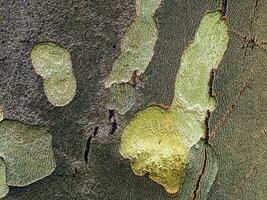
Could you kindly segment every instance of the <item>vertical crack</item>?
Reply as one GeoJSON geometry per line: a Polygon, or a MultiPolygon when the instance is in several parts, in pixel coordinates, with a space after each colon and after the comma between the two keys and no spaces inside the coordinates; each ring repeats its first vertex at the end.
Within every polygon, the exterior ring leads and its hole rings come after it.
{"type": "Polygon", "coordinates": [[[110,123],[112,119],[115,115],[115,110],[113,109],[109,109],[109,116],[108,119],[110,123]]]}
{"type": "Polygon", "coordinates": [[[203,175],[205,171],[207,164],[207,150],[205,147],[204,157],[205,155],[204,163],[203,167],[199,176],[196,184],[196,188],[193,193],[193,197],[192,200],[195,200],[197,197],[197,193],[199,189],[201,180],[202,180],[203,175]]]}
{"type": "Polygon", "coordinates": [[[227,5],[228,1],[226,0],[222,0],[221,5],[221,16],[224,17],[226,16],[227,9],[227,5]]]}
{"type": "Polygon", "coordinates": [[[117,123],[115,118],[111,124],[111,129],[109,133],[110,134],[114,134],[116,132],[117,128],[117,123]]]}
{"type": "Polygon", "coordinates": [[[92,134],[88,137],[84,153],[84,159],[87,164],[88,162],[90,149],[91,143],[92,138],[96,136],[98,132],[99,128],[99,126],[96,126],[94,130],[93,134],[92,134]]]}
{"type": "Polygon", "coordinates": [[[210,121],[211,111],[209,110],[207,110],[205,121],[205,131],[204,140],[206,144],[208,144],[210,136],[209,119],[210,121]]]}
{"type": "Polygon", "coordinates": [[[208,84],[209,86],[209,93],[210,97],[214,97],[213,92],[213,84],[215,77],[216,73],[216,69],[212,69],[210,73],[210,79],[208,84]]]}
{"type": "Polygon", "coordinates": [[[116,132],[117,128],[118,125],[116,120],[115,117],[115,110],[114,109],[110,109],[109,112],[109,116],[108,120],[109,118],[109,123],[111,123],[111,129],[109,133],[110,134],[112,135],[113,134],[116,132]]]}

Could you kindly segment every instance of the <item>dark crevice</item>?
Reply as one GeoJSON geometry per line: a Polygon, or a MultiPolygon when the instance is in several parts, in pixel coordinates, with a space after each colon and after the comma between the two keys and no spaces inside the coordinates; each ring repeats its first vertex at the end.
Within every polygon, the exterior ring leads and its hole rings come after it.
{"type": "Polygon", "coordinates": [[[98,132],[99,128],[99,126],[96,126],[93,133],[93,136],[96,136],[98,132]]]}
{"type": "Polygon", "coordinates": [[[93,134],[92,134],[88,137],[84,153],[84,159],[87,164],[88,162],[89,155],[91,143],[92,138],[97,135],[99,128],[99,126],[96,126],[94,130],[93,134]]]}
{"type": "Polygon", "coordinates": [[[84,159],[87,164],[88,161],[88,157],[90,149],[92,137],[92,136],[91,134],[87,140],[86,147],[84,153],[84,159]]]}
{"type": "Polygon", "coordinates": [[[142,82],[140,80],[140,76],[138,76],[138,70],[134,70],[132,73],[132,76],[130,81],[128,82],[134,87],[136,87],[138,83],[142,82]]]}
{"type": "Polygon", "coordinates": [[[216,73],[216,69],[212,69],[210,73],[210,79],[208,84],[209,86],[209,95],[212,97],[214,97],[213,92],[213,84],[215,77],[216,73]]]}
{"type": "Polygon", "coordinates": [[[109,109],[109,114],[108,119],[110,123],[112,119],[115,115],[115,110],[113,109],[109,109]]]}
{"type": "Polygon", "coordinates": [[[203,175],[205,171],[207,164],[207,150],[205,147],[204,156],[205,156],[204,163],[203,167],[199,176],[196,184],[196,188],[193,193],[193,197],[192,200],[195,200],[197,197],[197,193],[199,189],[201,180],[202,180],[203,175]]]}
{"type": "Polygon", "coordinates": [[[211,114],[210,110],[207,110],[205,121],[205,131],[204,140],[206,144],[208,144],[210,136],[210,133],[209,122],[211,114]]]}
{"type": "Polygon", "coordinates": [[[111,129],[109,133],[110,135],[111,133],[111,135],[115,133],[117,129],[117,125],[118,126],[116,121],[115,118],[111,124],[111,129]]]}
{"type": "Polygon", "coordinates": [[[112,135],[113,134],[116,132],[118,124],[117,126],[117,122],[115,118],[115,110],[112,109],[112,111],[110,108],[109,113],[109,123],[111,123],[111,129],[109,133],[110,134],[112,135]]]}
{"type": "Polygon", "coordinates": [[[222,0],[221,5],[221,15],[222,17],[226,16],[227,9],[227,5],[228,1],[226,0],[222,0]]]}

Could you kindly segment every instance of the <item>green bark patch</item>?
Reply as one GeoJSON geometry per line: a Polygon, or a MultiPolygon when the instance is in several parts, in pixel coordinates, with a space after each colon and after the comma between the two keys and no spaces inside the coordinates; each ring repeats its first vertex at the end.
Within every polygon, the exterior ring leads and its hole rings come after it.
{"type": "Polygon", "coordinates": [[[148,172],[151,179],[164,186],[168,193],[176,193],[182,179],[186,162],[188,148],[182,140],[179,134],[179,124],[176,123],[179,119],[175,112],[169,111],[165,111],[158,107],[150,107],[145,110],[138,113],[125,129],[122,136],[121,147],[120,151],[122,156],[131,160],[131,166],[134,173],[139,176],[143,176],[148,172]]]}
{"type": "Polygon", "coordinates": [[[6,183],[6,168],[5,164],[1,158],[0,159],[0,198],[4,197],[8,192],[8,187],[6,183]]]}
{"type": "Polygon", "coordinates": [[[135,97],[134,88],[128,83],[124,83],[120,84],[113,84],[110,88],[111,95],[108,103],[107,106],[110,109],[116,109],[119,113],[123,114],[127,112],[132,106],[134,103],[135,97]]]}
{"type": "Polygon", "coordinates": [[[184,52],[181,61],[181,65],[177,77],[175,87],[175,96],[170,110],[164,110],[156,106],[150,107],[136,114],[124,130],[121,141],[121,147],[120,151],[123,157],[130,160],[132,169],[136,175],[142,176],[147,173],[151,179],[164,186],[168,193],[177,193],[184,178],[185,170],[190,160],[188,157],[191,147],[199,141],[205,130],[205,125],[204,123],[207,110],[213,110],[215,106],[215,100],[210,97],[209,88],[210,73],[213,68],[217,68],[227,48],[229,38],[228,35],[226,22],[222,20],[220,12],[207,13],[201,21],[193,42],[189,46],[184,52]]]}
{"type": "Polygon", "coordinates": [[[129,82],[131,78],[134,71],[137,71],[137,75],[139,75],[145,71],[154,54],[154,48],[158,35],[158,31],[154,17],[155,12],[159,6],[162,0],[137,0],[137,15],[133,22],[128,28],[122,40],[121,45],[121,53],[117,59],[116,59],[111,72],[106,81],[106,87],[110,87],[114,83],[124,83],[129,82]]]}
{"type": "MultiPolygon", "coordinates": [[[[122,40],[121,45],[121,53],[114,63],[112,70],[105,83],[106,87],[110,88],[112,84],[120,84],[129,82],[135,71],[137,76],[144,73],[154,54],[154,49],[157,39],[158,35],[158,31],[156,23],[154,17],[155,12],[159,6],[162,0],[137,0],[136,10],[137,14],[136,18],[128,28],[122,40]]],[[[127,93],[121,95],[120,85],[112,88],[112,94],[111,100],[108,106],[108,108],[118,106],[117,110],[122,115],[132,107],[131,101],[129,101],[128,105],[124,105],[126,102],[122,105],[118,105],[117,102],[114,103],[113,99],[117,96],[123,99],[131,98],[134,99],[134,96],[127,97],[127,93]]],[[[135,90],[133,88],[129,90],[135,90]]]]}
{"type": "Polygon", "coordinates": [[[208,144],[206,144],[204,140],[201,140],[191,148],[189,153],[188,160],[189,160],[188,165],[179,196],[179,199],[183,200],[184,199],[188,199],[203,200],[207,199],[209,192],[217,174],[218,168],[217,157],[212,147],[208,144]]]}
{"type": "MultiPolygon", "coordinates": [[[[1,188],[4,188],[5,183],[1,183],[2,182],[6,182],[6,185],[15,186],[25,186],[30,184],[51,174],[54,170],[56,166],[52,149],[51,135],[48,134],[46,129],[41,127],[26,125],[22,123],[14,121],[9,121],[5,120],[0,123],[0,158],[2,158],[5,165],[5,171],[1,161],[0,177],[2,177],[0,180],[1,188]],[[6,181],[3,180],[3,177],[6,177],[6,181]]],[[[2,194],[5,192],[1,192],[2,194]]]]}
{"type": "Polygon", "coordinates": [[[35,70],[37,74],[41,76],[44,80],[44,91],[47,97],[49,102],[56,106],[63,106],[69,103],[74,97],[76,93],[76,86],[77,88],[76,80],[73,73],[70,52],[69,54],[68,50],[52,42],[48,42],[46,43],[42,43],[38,44],[32,49],[31,56],[32,63],[35,70]]]}

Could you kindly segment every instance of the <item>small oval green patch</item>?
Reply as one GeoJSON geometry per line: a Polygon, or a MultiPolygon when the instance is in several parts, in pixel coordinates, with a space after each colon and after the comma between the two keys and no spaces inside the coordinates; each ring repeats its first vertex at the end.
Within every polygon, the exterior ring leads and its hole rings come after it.
{"type": "Polygon", "coordinates": [[[44,91],[48,99],[53,105],[58,106],[63,106],[69,103],[74,97],[76,93],[76,86],[77,88],[76,80],[73,73],[70,52],[69,54],[68,50],[52,42],[48,42],[46,43],[42,43],[38,44],[32,49],[31,56],[32,63],[35,70],[37,74],[41,76],[44,80],[44,91]]]}

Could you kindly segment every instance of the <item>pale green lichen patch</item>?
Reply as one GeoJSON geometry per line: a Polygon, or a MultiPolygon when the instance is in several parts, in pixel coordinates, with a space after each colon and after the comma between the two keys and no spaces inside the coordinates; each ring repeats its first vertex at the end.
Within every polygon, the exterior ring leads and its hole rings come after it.
{"type": "Polygon", "coordinates": [[[120,114],[124,114],[131,108],[134,103],[135,98],[133,86],[128,83],[123,83],[121,84],[113,84],[110,88],[110,90],[111,94],[110,99],[107,105],[107,108],[112,109],[116,109],[120,114]]]}
{"type": "Polygon", "coordinates": [[[182,107],[188,110],[196,111],[202,115],[204,115],[208,109],[213,110],[215,106],[215,102],[214,98],[210,97],[209,92],[209,87],[208,83],[210,78],[210,73],[213,68],[217,68],[223,56],[228,44],[229,37],[227,31],[227,26],[226,21],[221,19],[221,16],[219,12],[216,12],[208,14],[202,19],[193,41],[185,51],[181,59],[181,63],[179,71],[177,75],[176,83],[175,88],[175,98],[172,106],[177,106],[182,107]]]}
{"type": "Polygon", "coordinates": [[[56,166],[52,149],[51,135],[48,134],[46,129],[41,127],[35,126],[26,125],[22,123],[14,121],[9,121],[5,120],[0,123],[0,156],[4,161],[6,168],[6,179],[7,185],[14,186],[24,186],[30,184],[51,174],[56,166]]]}
{"type": "Polygon", "coordinates": [[[214,107],[215,100],[210,97],[209,92],[209,82],[211,69],[218,66],[227,48],[229,38],[228,35],[226,22],[222,20],[220,12],[208,13],[201,21],[193,42],[184,53],[181,60],[181,66],[176,80],[175,89],[175,97],[172,105],[169,110],[164,110],[156,106],[150,107],[136,114],[124,130],[121,141],[121,147],[120,151],[123,157],[130,160],[132,169],[136,175],[142,176],[147,173],[151,179],[164,186],[167,192],[172,193],[178,192],[184,177],[186,167],[189,161],[189,153],[192,146],[196,144],[204,133],[204,122],[206,113],[208,109],[212,111],[214,107]]]}
{"type": "Polygon", "coordinates": [[[106,87],[110,87],[114,83],[124,83],[129,82],[131,78],[134,71],[137,71],[137,75],[143,73],[146,69],[154,54],[154,48],[158,35],[158,31],[154,17],[155,12],[159,6],[162,0],[141,0],[137,2],[137,15],[132,24],[128,28],[122,40],[121,45],[121,53],[114,63],[112,70],[105,83],[106,87]]]}
{"type": "Polygon", "coordinates": [[[143,74],[146,69],[154,54],[154,48],[158,35],[158,31],[154,17],[155,12],[159,6],[162,0],[136,0],[136,11],[137,15],[132,24],[128,27],[126,32],[122,40],[121,45],[121,53],[115,61],[113,65],[112,71],[109,75],[105,83],[106,87],[111,89],[111,95],[110,100],[107,107],[116,109],[121,114],[123,114],[129,110],[133,105],[134,97],[132,94],[134,89],[133,87],[127,86],[127,92],[123,93],[121,92],[121,88],[125,88],[124,83],[128,83],[131,79],[135,71],[137,75],[143,74]],[[127,102],[127,98],[129,101],[127,102]]]}
{"type": "Polygon", "coordinates": [[[9,190],[7,185],[6,182],[6,169],[5,164],[1,158],[0,159],[0,198],[4,197],[8,192],[8,190],[9,190]]]}
{"type": "Polygon", "coordinates": [[[77,88],[76,80],[73,73],[70,53],[68,50],[52,42],[48,42],[46,43],[42,43],[38,44],[32,49],[31,56],[32,63],[35,70],[37,74],[41,76],[44,80],[44,90],[46,95],[48,99],[53,105],[58,106],[63,106],[69,103],[74,97],[76,93],[76,86],[77,88]]]}

